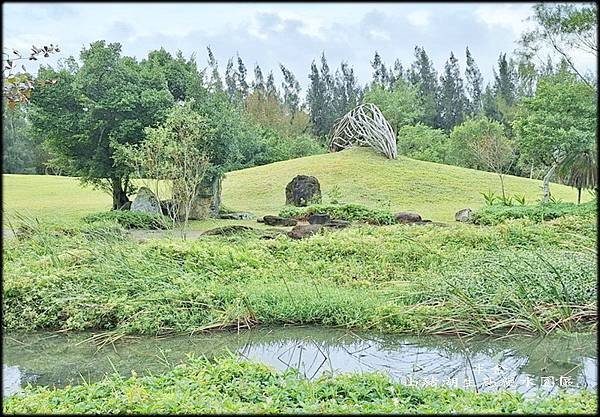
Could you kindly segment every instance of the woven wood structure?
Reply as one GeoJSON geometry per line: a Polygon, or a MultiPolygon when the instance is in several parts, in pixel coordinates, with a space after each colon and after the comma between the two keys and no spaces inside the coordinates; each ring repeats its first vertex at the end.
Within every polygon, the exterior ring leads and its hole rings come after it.
{"type": "Polygon", "coordinates": [[[334,152],[354,146],[369,146],[382,153],[389,159],[396,159],[397,153],[396,136],[391,126],[376,105],[370,103],[366,103],[358,106],[336,121],[330,133],[330,138],[329,150],[334,152]]]}

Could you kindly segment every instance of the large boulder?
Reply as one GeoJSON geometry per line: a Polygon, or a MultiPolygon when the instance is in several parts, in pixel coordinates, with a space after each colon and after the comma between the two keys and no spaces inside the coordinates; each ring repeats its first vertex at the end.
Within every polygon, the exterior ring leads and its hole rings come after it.
{"type": "Polygon", "coordinates": [[[274,226],[295,226],[298,222],[296,219],[286,218],[278,216],[267,215],[262,217],[262,222],[267,225],[274,226]]]}
{"type": "Polygon", "coordinates": [[[296,206],[307,206],[311,204],[320,203],[321,201],[321,191],[319,182],[315,176],[297,175],[286,185],[286,204],[290,204],[296,206]]]}
{"type": "Polygon", "coordinates": [[[465,208],[455,213],[455,220],[459,222],[471,222],[473,218],[473,211],[469,208],[465,208]]]}
{"type": "Polygon", "coordinates": [[[421,222],[422,220],[421,216],[419,214],[410,212],[399,212],[394,215],[395,218],[398,223],[402,224],[406,224],[418,222],[421,222]]]}
{"type": "Polygon", "coordinates": [[[311,214],[308,218],[308,222],[311,224],[323,224],[328,223],[331,219],[329,215],[327,214],[322,214],[314,213],[316,214],[311,214]]]}
{"type": "Polygon", "coordinates": [[[319,224],[311,224],[307,225],[298,225],[292,228],[291,232],[288,232],[288,236],[293,239],[300,239],[308,237],[316,234],[320,232],[323,228],[323,226],[319,224]]]}
{"type": "Polygon", "coordinates": [[[149,214],[158,215],[162,214],[161,210],[161,206],[157,198],[153,192],[149,188],[145,187],[141,187],[137,192],[136,196],[134,200],[131,205],[130,210],[133,211],[144,212],[149,214]]]}

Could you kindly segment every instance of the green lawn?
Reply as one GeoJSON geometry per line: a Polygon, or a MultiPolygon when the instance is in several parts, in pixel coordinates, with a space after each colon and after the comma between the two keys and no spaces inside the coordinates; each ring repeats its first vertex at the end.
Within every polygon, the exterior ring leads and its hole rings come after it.
{"type": "MultiPolygon", "coordinates": [[[[243,211],[250,211],[258,215],[275,214],[285,205],[285,185],[297,174],[315,175],[321,183],[324,201],[328,201],[328,192],[336,185],[340,188],[343,202],[360,203],[372,207],[388,208],[393,211],[407,210],[419,212],[423,217],[438,221],[453,221],[454,212],[466,207],[476,209],[485,204],[480,192],[493,191],[500,194],[500,183],[496,174],[400,157],[396,160],[388,160],[368,149],[351,149],[342,152],[312,156],[231,172],[226,175],[223,186],[223,203],[227,208],[243,211]]],[[[17,212],[47,220],[76,221],[86,214],[110,209],[111,197],[102,191],[80,186],[77,178],[50,176],[3,174],[3,210],[9,217],[17,212]]],[[[530,204],[539,198],[541,181],[509,176],[505,180],[508,194],[524,194],[530,204]]],[[[576,189],[552,183],[552,192],[554,196],[565,201],[576,202],[576,189]]],[[[211,220],[192,223],[192,229],[204,229],[221,225],[223,221],[211,220]]],[[[584,192],[583,201],[589,200],[590,196],[584,192]]],[[[243,221],[234,223],[249,224],[243,221]]]]}

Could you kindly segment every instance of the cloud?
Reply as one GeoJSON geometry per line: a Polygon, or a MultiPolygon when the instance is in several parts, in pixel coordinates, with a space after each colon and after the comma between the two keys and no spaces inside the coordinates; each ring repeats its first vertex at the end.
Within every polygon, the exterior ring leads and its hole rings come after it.
{"type": "Polygon", "coordinates": [[[408,21],[413,25],[417,27],[424,28],[430,26],[430,19],[432,11],[428,10],[415,10],[415,11],[408,13],[407,16],[408,21]]]}

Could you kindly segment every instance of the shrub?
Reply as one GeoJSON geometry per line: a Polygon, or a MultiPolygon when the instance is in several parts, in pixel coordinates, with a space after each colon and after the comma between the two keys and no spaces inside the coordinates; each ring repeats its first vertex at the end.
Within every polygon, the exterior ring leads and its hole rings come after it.
{"type": "Polygon", "coordinates": [[[584,216],[593,215],[596,211],[596,202],[592,201],[579,205],[568,203],[555,203],[531,205],[510,206],[491,204],[477,211],[473,214],[473,221],[475,224],[488,225],[495,225],[511,219],[528,219],[534,222],[546,221],[569,215],[584,216]]]}
{"type": "Polygon", "coordinates": [[[400,128],[397,134],[398,152],[410,158],[440,163],[444,163],[446,156],[448,139],[442,129],[434,129],[420,123],[413,126],[407,125],[400,128]]]}
{"type": "Polygon", "coordinates": [[[379,209],[374,209],[358,204],[317,204],[306,207],[287,207],[280,211],[279,215],[283,217],[293,217],[306,216],[317,213],[324,214],[328,214],[331,218],[352,221],[361,221],[373,224],[392,224],[396,223],[395,218],[391,212],[379,209]]]}
{"type": "Polygon", "coordinates": [[[92,223],[110,221],[115,221],[126,229],[166,229],[168,224],[167,219],[163,216],[155,215],[151,215],[147,213],[133,211],[117,210],[113,210],[106,212],[100,212],[87,215],[82,219],[87,223],[92,223]]]}

